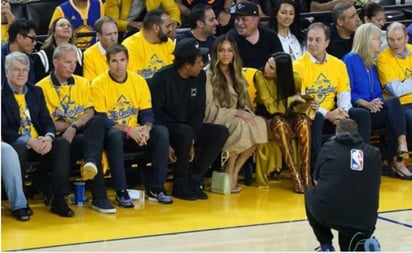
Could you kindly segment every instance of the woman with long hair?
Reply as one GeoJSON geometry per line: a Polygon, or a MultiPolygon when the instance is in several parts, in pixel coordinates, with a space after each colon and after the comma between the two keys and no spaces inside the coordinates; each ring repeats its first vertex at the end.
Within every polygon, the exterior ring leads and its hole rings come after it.
{"type": "Polygon", "coordinates": [[[237,45],[234,39],[227,35],[222,35],[216,39],[211,50],[211,60],[207,67],[206,100],[205,122],[224,125],[228,128],[230,133],[223,150],[229,152],[229,157],[225,165],[225,171],[230,175],[232,186],[232,193],[240,192],[241,188],[237,184],[239,171],[247,160],[253,153],[258,143],[263,143],[267,142],[267,135],[266,124],[264,119],[255,115],[252,111],[247,91],[247,84],[245,79],[242,74],[242,63],[237,45]]]}
{"type": "MultiPolygon", "coordinates": [[[[269,120],[269,141],[273,141],[279,145],[284,161],[290,172],[293,183],[293,188],[296,193],[304,193],[312,184],[310,169],[310,151],[311,137],[310,132],[311,120],[307,114],[290,111],[288,113],[289,106],[288,99],[293,98],[301,98],[298,94],[299,86],[300,82],[298,77],[293,75],[292,60],[289,54],[284,52],[279,52],[272,55],[266,64],[265,71],[259,71],[255,74],[256,96],[256,114],[264,117],[269,120]],[[299,148],[300,168],[298,168],[296,163],[293,158],[291,139],[294,134],[299,148]]],[[[318,105],[315,101],[302,102],[307,105],[308,111],[316,112],[318,105]]]]}
{"type": "Polygon", "coordinates": [[[346,64],[350,80],[352,105],[360,107],[364,107],[370,111],[372,129],[386,129],[386,138],[387,160],[389,164],[392,163],[392,172],[405,179],[412,179],[412,174],[405,165],[404,159],[409,158],[406,137],[406,128],[405,117],[398,97],[383,98],[381,84],[379,80],[375,62],[375,56],[379,53],[381,41],[380,37],[381,31],[377,26],[371,23],[367,23],[360,26],[355,32],[353,44],[351,52],[344,56],[343,60],[346,64]]]}
{"type": "MultiPolygon", "coordinates": [[[[65,43],[69,43],[75,45],[76,39],[70,21],[66,18],[62,17],[55,20],[50,28],[47,39],[45,41],[40,51],[31,55],[34,65],[35,76],[36,82],[39,81],[45,77],[50,74],[51,70],[54,68],[53,63],[53,57],[54,49],[59,45],[65,43]]],[[[77,64],[73,74],[79,75],[83,75],[82,59],[83,55],[81,50],[77,48],[77,64]]]]}
{"type": "MultiPolygon", "coordinates": [[[[386,17],[384,7],[377,3],[373,2],[369,2],[362,6],[362,7],[359,12],[359,16],[362,22],[366,24],[367,23],[372,23],[376,25],[379,29],[383,29],[386,19],[386,17]]],[[[381,33],[381,44],[380,51],[381,51],[387,47],[386,31],[382,30],[381,33]]]]}
{"type": "Polygon", "coordinates": [[[296,2],[292,0],[280,0],[276,5],[272,13],[270,18],[271,26],[274,30],[282,44],[283,51],[289,54],[292,58],[294,60],[301,56],[306,50],[304,44],[304,35],[300,28],[300,12],[296,2]]]}

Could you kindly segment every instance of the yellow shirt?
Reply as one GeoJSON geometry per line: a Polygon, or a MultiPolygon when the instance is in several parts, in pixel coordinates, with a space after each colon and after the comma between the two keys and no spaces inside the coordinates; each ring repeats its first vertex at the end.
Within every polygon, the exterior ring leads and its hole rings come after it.
{"type": "Polygon", "coordinates": [[[25,94],[14,94],[14,96],[16,100],[19,107],[19,114],[21,122],[20,123],[20,127],[18,131],[19,136],[20,135],[29,135],[33,138],[37,138],[38,137],[38,133],[34,127],[31,122],[29,109],[28,111],[25,98],[25,94]]]}
{"type": "Polygon", "coordinates": [[[128,69],[133,72],[140,74],[145,78],[151,78],[154,74],[156,72],[165,66],[173,63],[174,57],[173,53],[175,45],[171,39],[169,38],[167,42],[152,44],[147,41],[144,37],[142,30],[124,40],[122,43],[128,50],[129,56],[129,61],[128,69]]]}
{"type": "Polygon", "coordinates": [[[330,111],[336,108],[335,100],[337,95],[342,92],[350,92],[350,87],[348,74],[344,62],[333,56],[328,54],[326,63],[321,64],[315,63],[310,59],[310,55],[307,51],[304,55],[293,62],[293,70],[298,74],[301,79],[301,88],[300,93],[311,95],[315,100],[319,102],[320,107],[330,111]]]}
{"type": "Polygon", "coordinates": [[[105,54],[101,51],[104,50],[100,45],[100,42],[97,42],[86,50],[83,55],[83,76],[91,81],[97,76],[103,73],[107,70],[108,70],[108,66],[105,54]]]}
{"type": "Polygon", "coordinates": [[[127,80],[123,83],[116,82],[109,76],[108,71],[100,75],[93,80],[92,85],[92,100],[96,111],[100,113],[106,113],[108,118],[118,124],[133,127],[138,126],[138,115],[140,110],[151,109],[151,95],[146,80],[141,76],[129,71],[127,73],[127,80]]]}
{"type": "MultiPolygon", "coordinates": [[[[401,59],[395,56],[391,50],[387,48],[380,53],[377,58],[376,63],[377,68],[380,81],[383,88],[389,83],[397,80],[401,82],[408,79],[412,79],[412,45],[406,45],[410,53],[405,59],[401,59]]],[[[410,93],[399,97],[401,104],[407,104],[412,103],[412,93],[410,93]]]]}
{"type": "MultiPolygon", "coordinates": [[[[125,32],[127,28],[128,21],[127,20],[133,0],[106,0],[104,6],[104,10],[107,16],[114,18],[117,22],[120,31],[125,32]]],[[[179,27],[180,23],[181,25],[181,20],[180,11],[175,1],[171,0],[146,0],[145,3],[147,11],[155,9],[162,8],[167,13],[171,16],[171,19],[177,22],[179,27]]]]}
{"type": "Polygon", "coordinates": [[[73,122],[82,115],[87,108],[93,107],[90,98],[90,81],[85,78],[79,76],[73,75],[74,80],[74,84],[59,86],[54,86],[51,79],[50,75],[49,75],[37,83],[37,86],[41,87],[43,91],[45,98],[47,107],[51,115],[53,121],[62,120],[72,123],[73,122]]]}

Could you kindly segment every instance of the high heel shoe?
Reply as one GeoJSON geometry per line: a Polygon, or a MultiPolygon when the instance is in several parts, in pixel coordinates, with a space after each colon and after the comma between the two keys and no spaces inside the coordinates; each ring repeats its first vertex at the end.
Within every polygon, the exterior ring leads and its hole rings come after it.
{"type": "Polygon", "coordinates": [[[410,173],[407,167],[395,168],[397,167],[392,166],[391,170],[392,176],[393,177],[399,177],[406,180],[412,180],[412,173],[410,173]],[[409,173],[406,173],[401,170],[401,168],[405,168],[409,173]],[[410,175],[407,175],[408,174],[410,175]]]}

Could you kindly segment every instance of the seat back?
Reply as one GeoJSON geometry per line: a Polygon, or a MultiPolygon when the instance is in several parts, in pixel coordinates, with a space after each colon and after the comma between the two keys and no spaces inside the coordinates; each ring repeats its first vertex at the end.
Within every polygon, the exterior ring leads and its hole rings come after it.
{"type": "Polygon", "coordinates": [[[248,84],[248,92],[252,107],[253,107],[252,109],[254,110],[256,106],[255,100],[256,94],[256,89],[254,83],[254,76],[257,71],[257,69],[255,68],[244,67],[242,70],[244,76],[248,84]]]}
{"type": "Polygon", "coordinates": [[[44,35],[48,33],[49,29],[49,24],[54,11],[57,6],[61,4],[65,0],[41,0],[39,1],[31,1],[25,4],[25,16],[29,19],[34,21],[38,26],[37,35],[44,35]]]}

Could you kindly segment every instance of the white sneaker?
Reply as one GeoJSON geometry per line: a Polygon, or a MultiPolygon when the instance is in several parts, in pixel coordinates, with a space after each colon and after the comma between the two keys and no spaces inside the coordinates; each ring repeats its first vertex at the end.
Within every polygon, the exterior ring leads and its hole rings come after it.
{"type": "Polygon", "coordinates": [[[92,180],[97,175],[98,171],[97,167],[94,163],[90,162],[86,162],[81,168],[81,174],[82,180],[86,181],[87,180],[92,180]]]}

